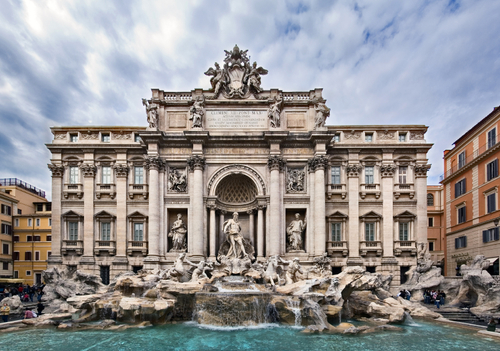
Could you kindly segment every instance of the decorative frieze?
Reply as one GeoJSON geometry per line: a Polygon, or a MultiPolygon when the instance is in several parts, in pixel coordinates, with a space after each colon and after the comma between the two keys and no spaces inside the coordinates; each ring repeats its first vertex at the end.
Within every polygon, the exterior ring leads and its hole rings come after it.
{"type": "Polygon", "coordinates": [[[394,131],[390,131],[384,130],[386,131],[381,131],[377,132],[377,139],[382,140],[394,140],[395,138],[395,133],[394,131]]]}
{"type": "Polygon", "coordinates": [[[393,164],[384,164],[380,166],[380,173],[383,178],[389,177],[393,177],[395,172],[396,172],[397,167],[393,164]]]}
{"type": "Polygon", "coordinates": [[[97,167],[93,164],[92,164],[85,163],[80,166],[80,170],[81,170],[84,177],[95,177],[95,175],[97,171],[97,167]]]}
{"type": "Polygon", "coordinates": [[[268,166],[271,171],[275,170],[282,171],[283,171],[286,164],[286,161],[280,156],[275,155],[273,156],[269,156],[268,161],[268,166]]]}
{"type": "Polygon", "coordinates": [[[131,133],[129,132],[113,132],[112,135],[113,139],[118,140],[130,140],[131,138],[131,133]]]}
{"type": "Polygon", "coordinates": [[[187,162],[189,169],[191,172],[197,169],[200,170],[204,170],[206,162],[206,161],[205,157],[199,155],[195,155],[190,157],[187,159],[187,162]]]}
{"type": "Polygon", "coordinates": [[[52,177],[62,177],[64,173],[64,168],[62,165],[58,165],[51,163],[53,164],[48,164],[48,167],[52,173],[52,177]]]}
{"type": "Polygon", "coordinates": [[[115,170],[116,177],[120,178],[121,177],[127,177],[130,170],[130,168],[126,165],[120,164],[116,164],[114,167],[114,172],[115,170]]]}
{"type": "Polygon", "coordinates": [[[90,132],[90,131],[86,133],[81,133],[81,139],[84,140],[98,140],[99,138],[99,133],[97,132],[90,132]]]}
{"type": "Polygon", "coordinates": [[[67,136],[67,133],[65,132],[59,132],[54,134],[54,140],[65,140],[67,136]]]}
{"type": "Polygon", "coordinates": [[[359,175],[362,169],[362,166],[358,164],[348,164],[346,167],[346,172],[348,177],[359,177],[359,175]]]}
{"type": "Polygon", "coordinates": [[[361,139],[361,132],[359,131],[354,131],[354,130],[350,132],[344,132],[344,139],[349,140],[361,139]]]}
{"type": "Polygon", "coordinates": [[[414,171],[415,177],[427,177],[427,173],[432,165],[428,164],[421,165],[418,164],[414,166],[414,171]]]}
{"type": "Polygon", "coordinates": [[[413,140],[424,140],[425,134],[425,132],[417,131],[414,131],[410,132],[410,139],[413,140]]]}

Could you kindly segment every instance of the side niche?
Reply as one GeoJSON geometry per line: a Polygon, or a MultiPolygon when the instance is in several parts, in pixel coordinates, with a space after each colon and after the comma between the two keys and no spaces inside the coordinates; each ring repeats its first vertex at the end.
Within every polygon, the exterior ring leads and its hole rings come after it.
{"type": "Polygon", "coordinates": [[[187,240],[188,232],[187,221],[188,223],[187,209],[172,209],[168,216],[167,248],[168,252],[173,253],[180,253],[187,252],[187,240]]]}
{"type": "Polygon", "coordinates": [[[286,252],[291,253],[304,253],[306,245],[306,228],[307,224],[306,217],[306,209],[290,209],[286,211],[286,252]]]}

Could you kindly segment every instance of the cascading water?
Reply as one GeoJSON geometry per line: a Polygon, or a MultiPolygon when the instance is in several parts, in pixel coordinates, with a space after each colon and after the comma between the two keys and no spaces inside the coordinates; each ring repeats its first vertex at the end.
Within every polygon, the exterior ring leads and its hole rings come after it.
{"type": "Polygon", "coordinates": [[[289,299],[291,300],[286,300],[287,307],[294,313],[295,317],[295,326],[301,326],[302,322],[302,318],[300,306],[300,301],[298,300],[289,299]]]}
{"type": "Polygon", "coordinates": [[[409,313],[410,312],[405,311],[404,313],[405,317],[404,323],[405,325],[414,326],[418,326],[418,325],[413,319],[409,313]]]}

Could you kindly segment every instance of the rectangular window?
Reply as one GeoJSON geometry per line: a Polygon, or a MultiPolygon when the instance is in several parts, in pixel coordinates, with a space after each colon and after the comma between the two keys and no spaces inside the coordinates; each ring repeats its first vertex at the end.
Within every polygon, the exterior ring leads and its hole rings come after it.
{"type": "Polygon", "coordinates": [[[492,241],[496,241],[500,239],[499,236],[499,228],[497,227],[491,229],[483,231],[483,243],[486,243],[492,241]]]}
{"type": "Polygon", "coordinates": [[[138,166],[134,167],[134,184],[144,184],[144,170],[142,166],[138,166]]]}
{"type": "Polygon", "coordinates": [[[32,227],[32,220],[30,217],[28,220],[28,227],[32,227]]]}
{"type": "Polygon", "coordinates": [[[463,179],[455,183],[455,198],[462,195],[466,192],[466,184],[465,179],[463,179]]]}
{"type": "Polygon", "coordinates": [[[12,226],[8,224],[2,223],[1,226],[1,233],[3,234],[12,235],[12,226]]]}
{"type": "Polygon", "coordinates": [[[399,184],[406,184],[407,180],[407,176],[408,166],[400,166],[399,169],[399,184]]]}
{"type": "Polygon", "coordinates": [[[135,134],[134,137],[134,141],[137,142],[141,142],[141,136],[140,138],[139,134],[135,134]]]}
{"type": "Polygon", "coordinates": [[[41,236],[37,235],[33,237],[33,241],[35,242],[39,242],[40,241],[40,237],[41,236]]]}
{"type": "Polygon", "coordinates": [[[32,252],[28,251],[24,253],[26,254],[25,255],[24,260],[27,261],[31,261],[32,259],[32,252]]]}
{"type": "Polygon", "coordinates": [[[70,134],[70,142],[78,142],[78,134],[70,134]]]}
{"type": "Polygon", "coordinates": [[[51,251],[48,251],[47,254],[47,258],[51,257],[51,251]]]}
{"type": "Polygon", "coordinates": [[[107,166],[103,167],[102,168],[102,184],[111,184],[111,167],[107,166]]]}
{"type": "Polygon", "coordinates": [[[14,252],[13,259],[19,261],[20,257],[19,259],[20,255],[19,252],[14,252]]]}
{"type": "Polygon", "coordinates": [[[47,213],[48,212],[52,211],[51,210],[51,203],[46,203],[45,205],[47,213]]]}
{"type": "Polygon", "coordinates": [[[69,167],[70,174],[69,175],[69,183],[72,184],[78,184],[79,182],[79,168],[76,166],[73,166],[69,167]]]}
{"type": "Polygon", "coordinates": [[[338,133],[336,133],[333,138],[333,141],[336,142],[340,142],[340,134],[338,133]]]}
{"type": "Polygon", "coordinates": [[[406,140],[406,133],[400,133],[399,136],[399,142],[405,142],[406,140]]]}
{"type": "Polygon", "coordinates": [[[37,204],[36,207],[36,211],[38,212],[42,212],[43,210],[43,204],[37,204]]]}
{"type": "Polygon", "coordinates": [[[457,214],[457,222],[458,224],[463,223],[466,221],[466,207],[464,206],[459,208],[458,207],[457,214]]]}
{"type": "Polygon", "coordinates": [[[458,167],[459,169],[463,167],[464,166],[465,166],[466,159],[465,158],[465,151],[464,151],[458,155],[458,167]]]}
{"type": "Polygon", "coordinates": [[[143,223],[134,223],[134,232],[133,241],[143,241],[143,223]]]}
{"type": "Polygon", "coordinates": [[[373,140],[373,134],[371,133],[366,133],[365,136],[365,142],[372,142],[373,140]]]}
{"type": "Polygon", "coordinates": [[[112,240],[110,238],[110,231],[111,223],[107,222],[103,222],[105,223],[101,223],[101,240],[106,241],[112,240]]]}
{"type": "Polygon", "coordinates": [[[47,235],[46,237],[46,241],[49,242],[51,242],[51,235],[47,235]]]}
{"type": "Polygon", "coordinates": [[[365,169],[365,184],[374,184],[374,166],[366,166],[365,169]]]}
{"type": "Polygon", "coordinates": [[[487,196],[487,213],[490,213],[496,211],[496,193],[492,193],[487,196]]]}
{"type": "Polygon", "coordinates": [[[340,171],[341,167],[339,166],[332,166],[331,171],[331,177],[332,184],[341,184],[340,171]]]}
{"type": "Polygon", "coordinates": [[[5,244],[5,242],[2,246],[2,254],[7,255],[8,255],[10,250],[9,249],[9,244],[5,244]]]}
{"type": "Polygon", "coordinates": [[[22,214],[22,210],[20,209],[17,210],[17,211],[20,216],[22,214]]]}
{"type": "Polygon", "coordinates": [[[13,239],[14,242],[19,242],[19,236],[14,236],[13,239]]]}
{"type": "Polygon", "coordinates": [[[19,278],[19,272],[18,271],[14,271],[14,278],[17,279],[19,278]]]}
{"type": "Polygon", "coordinates": [[[331,240],[337,242],[342,241],[341,228],[341,223],[332,223],[331,226],[331,230],[332,236],[331,240]]]}
{"type": "Polygon", "coordinates": [[[49,227],[51,227],[52,223],[51,217],[50,219],[49,217],[48,222],[49,227]]]}
{"type": "Polygon", "coordinates": [[[365,223],[365,241],[374,241],[375,239],[375,223],[365,223]]]}
{"type": "Polygon", "coordinates": [[[495,160],[487,164],[487,181],[488,181],[497,177],[498,175],[498,159],[495,159],[495,160]]]}
{"type": "Polygon", "coordinates": [[[462,236],[462,237],[455,238],[455,249],[458,249],[467,247],[467,238],[466,236],[462,236]]]}
{"type": "Polygon", "coordinates": [[[40,220],[38,217],[36,220],[36,226],[39,227],[40,225],[40,220]]]}
{"type": "Polygon", "coordinates": [[[431,251],[429,252],[434,251],[434,242],[429,242],[429,251],[431,251]]]}
{"type": "Polygon", "coordinates": [[[27,242],[32,242],[32,236],[27,236],[27,242]]]}
{"type": "Polygon", "coordinates": [[[429,227],[433,227],[434,225],[434,219],[433,217],[429,217],[428,220],[428,225],[429,227]]]}
{"type": "Polygon", "coordinates": [[[29,270],[26,271],[26,276],[31,276],[31,271],[29,270]]]}
{"type": "Polygon", "coordinates": [[[102,142],[110,142],[110,134],[108,133],[102,133],[101,138],[102,138],[102,142]]]}
{"type": "Polygon", "coordinates": [[[15,227],[19,227],[19,220],[17,217],[15,220],[15,227]]]}
{"type": "Polygon", "coordinates": [[[405,241],[409,240],[408,232],[409,224],[408,222],[400,222],[399,225],[399,240],[401,241],[405,241]]]}
{"type": "Polygon", "coordinates": [[[78,226],[79,222],[70,222],[68,223],[69,231],[69,237],[68,235],[69,240],[78,240],[78,226]]]}
{"type": "Polygon", "coordinates": [[[493,128],[493,129],[489,131],[487,137],[488,135],[488,148],[490,148],[496,145],[496,128],[493,128]]]}
{"type": "Polygon", "coordinates": [[[39,261],[40,259],[40,252],[39,251],[35,251],[35,261],[39,261]]]}
{"type": "Polygon", "coordinates": [[[1,213],[6,215],[11,216],[12,211],[11,206],[6,205],[2,204],[1,207],[1,213]]]}
{"type": "Polygon", "coordinates": [[[9,263],[7,262],[3,262],[3,266],[2,266],[4,271],[7,270],[9,270],[9,263]]]}

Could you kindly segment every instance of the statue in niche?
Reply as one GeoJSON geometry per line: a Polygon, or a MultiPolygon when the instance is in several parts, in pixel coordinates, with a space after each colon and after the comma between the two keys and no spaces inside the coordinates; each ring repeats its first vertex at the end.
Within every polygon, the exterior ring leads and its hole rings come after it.
{"type": "Polygon", "coordinates": [[[175,192],[186,192],[187,184],[187,180],[185,171],[178,171],[180,170],[174,168],[170,168],[168,178],[169,186],[169,190],[175,192]]]}
{"type": "Polygon", "coordinates": [[[287,188],[287,192],[291,193],[304,191],[304,187],[305,173],[303,169],[292,169],[288,171],[287,188]]]}
{"type": "Polygon", "coordinates": [[[191,115],[190,115],[189,119],[192,120],[192,128],[202,128],[202,123],[203,117],[205,113],[204,110],[204,106],[205,100],[203,95],[202,95],[195,100],[190,110],[191,115]]]}
{"type": "Polygon", "coordinates": [[[287,234],[289,243],[288,248],[288,252],[295,251],[303,251],[303,245],[302,234],[306,227],[306,218],[303,222],[300,218],[300,213],[295,213],[295,219],[290,222],[287,228],[287,234]]]}
{"type": "Polygon", "coordinates": [[[243,237],[241,234],[241,227],[238,218],[239,216],[237,212],[233,212],[233,218],[228,220],[224,222],[223,228],[223,232],[227,235],[227,241],[229,241],[229,248],[225,256],[229,258],[244,258],[248,257],[243,242],[243,237]]]}
{"type": "Polygon", "coordinates": [[[279,97],[275,97],[273,102],[270,107],[268,113],[268,118],[270,119],[270,123],[272,128],[276,128],[280,127],[280,116],[282,108],[283,102],[281,96],[279,97]]]}
{"type": "Polygon", "coordinates": [[[324,127],[327,118],[330,114],[330,108],[326,107],[325,100],[321,99],[316,103],[315,108],[316,113],[315,116],[315,124],[314,128],[316,131],[316,129],[324,127]]]}
{"type": "Polygon", "coordinates": [[[248,84],[249,89],[253,89],[256,93],[260,93],[264,90],[260,87],[261,83],[261,79],[260,74],[264,75],[268,73],[269,72],[265,69],[261,67],[257,67],[257,62],[254,62],[252,66],[251,67],[248,63],[247,66],[247,73],[244,82],[248,84]]]}
{"type": "Polygon", "coordinates": [[[295,257],[292,261],[288,261],[284,260],[280,257],[279,256],[279,261],[284,264],[288,264],[288,267],[286,271],[285,278],[285,285],[287,285],[295,283],[303,279],[297,275],[297,273],[304,274],[304,273],[300,264],[299,258],[295,257]]]}
{"type": "Polygon", "coordinates": [[[172,249],[168,252],[185,252],[187,248],[186,242],[186,238],[187,230],[186,226],[182,220],[182,214],[177,214],[177,220],[173,224],[169,233],[168,232],[168,237],[172,237],[172,249]]]}
{"type": "Polygon", "coordinates": [[[152,129],[157,130],[158,128],[158,105],[154,103],[148,103],[147,99],[142,99],[142,104],[146,107],[147,119],[149,124],[149,128],[152,129]]]}

